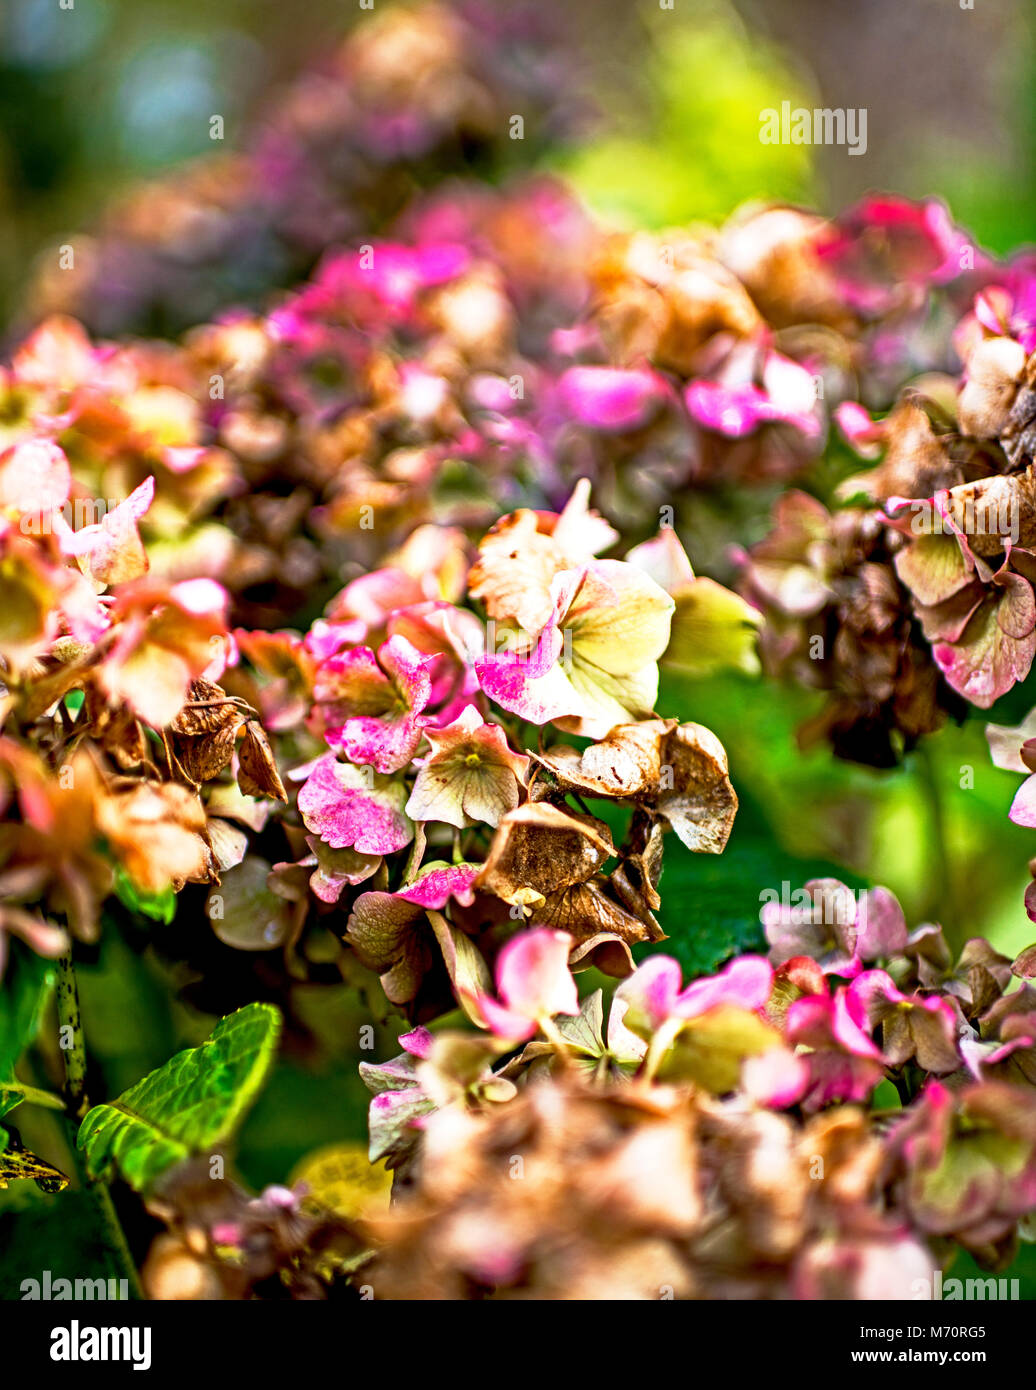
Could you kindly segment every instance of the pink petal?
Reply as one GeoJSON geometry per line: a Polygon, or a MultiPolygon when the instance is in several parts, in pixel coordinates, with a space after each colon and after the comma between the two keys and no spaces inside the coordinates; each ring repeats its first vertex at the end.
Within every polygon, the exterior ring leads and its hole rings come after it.
{"type": "Polygon", "coordinates": [[[470,906],[474,900],[472,885],[480,870],[480,865],[457,865],[439,869],[433,869],[420,875],[414,882],[399,890],[397,896],[426,909],[441,910],[451,898],[466,906],[470,906]]]}
{"type": "Polygon", "coordinates": [[[1036,773],[1026,779],[1019,788],[1012,803],[1009,813],[1009,818],[1015,823],[1030,828],[1036,828],[1036,773]]]}
{"type": "Polygon", "coordinates": [[[598,366],[575,366],[563,373],[557,384],[563,405],[577,421],[592,428],[614,431],[637,429],[646,423],[669,391],[664,378],[647,369],[626,369],[598,366]]]}
{"type": "Polygon", "coordinates": [[[513,939],[502,949],[497,962],[496,975],[498,990],[507,1007],[530,1018],[561,1013],[575,1015],[579,1013],[578,991],[568,966],[568,957],[573,940],[567,933],[545,928],[536,928],[513,939]]]}
{"type": "Polygon", "coordinates": [[[773,982],[773,968],[764,957],[746,955],[735,960],[717,975],[696,981],[681,993],[675,1003],[674,1014],[682,1018],[693,1018],[720,1004],[729,1004],[751,1011],[763,1008],[770,998],[773,982]]]}

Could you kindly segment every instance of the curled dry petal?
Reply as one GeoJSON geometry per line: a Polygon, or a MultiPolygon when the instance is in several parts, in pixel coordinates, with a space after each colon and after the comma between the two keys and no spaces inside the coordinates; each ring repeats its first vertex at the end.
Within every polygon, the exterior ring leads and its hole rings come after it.
{"type": "Polygon", "coordinates": [[[588,881],[615,851],[610,833],[603,822],[567,811],[546,803],[528,803],[502,817],[475,886],[515,905],[537,905],[550,893],[588,881]]]}

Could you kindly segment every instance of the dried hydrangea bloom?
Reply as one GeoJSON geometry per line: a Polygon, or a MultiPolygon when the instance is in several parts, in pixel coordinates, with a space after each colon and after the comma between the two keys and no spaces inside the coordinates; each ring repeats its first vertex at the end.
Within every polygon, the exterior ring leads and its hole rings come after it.
{"type": "Polygon", "coordinates": [[[831,692],[825,709],[802,732],[806,740],[828,739],[839,756],[879,766],[892,765],[917,739],[941,726],[947,712],[958,708],[953,695],[941,682],[930,651],[913,621],[910,599],[894,569],[896,535],[891,538],[879,515],[854,508],[832,513],[808,495],[791,491],[780,499],[775,510],[775,529],[746,556],[743,583],[745,595],[758,604],[767,620],[759,641],[765,670],[788,676],[807,686],[831,692]]]}
{"type": "Polygon", "coordinates": [[[301,1299],[327,1298],[336,1268],[362,1253],[361,1236],[357,1226],[322,1206],[318,1210],[305,1200],[305,1188],[270,1185],[255,1197],[230,1180],[212,1184],[206,1166],[193,1162],[177,1166],[165,1177],[148,1200],[149,1212],[166,1226],[166,1232],[154,1238],[141,1274],[148,1297],[160,1300],[237,1300],[260,1297],[273,1283],[301,1299]]]}
{"type": "Polygon", "coordinates": [[[405,814],[406,786],[400,779],[375,773],[337,759],[334,754],[327,754],[318,759],[298,795],[298,806],[305,825],[332,849],[352,847],[366,854],[388,854],[405,847],[413,837],[413,824],[405,814]]]}
{"type": "Polygon", "coordinates": [[[593,561],[579,570],[562,570],[551,583],[552,613],[537,637],[535,648],[487,657],[475,665],[482,691],[505,709],[535,723],[555,722],[561,728],[588,736],[603,736],[617,723],[651,714],[658,694],[658,660],[668,644],[673,601],[642,571],[618,561],[593,561]]]}
{"type": "Polygon", "coordinates": [[[817,1117],[806,1126],[787,1117],[706,1099],[675,1087],[592,1089],[571,1081],[528,1086],[512,1101],[476,1115],[454,1107],[422,1120],[421,1157],[414,1181],[388,1216],[371,1223],[378,1249],[370,1277],[387,1299],[573,1298],[648,1299],[835,1297],[879,1298],[911,1296],[914,1280],[934,1274],[934,1262],[925,1245],[902,1221],[875,1207],[882,1150],[858,1110],[817,1117]],[[823,1180],[810,1179],[818,1153],[823,1156],[823,1180]]]}
{"type": "Polygon", "coordinates": [[[998,1264],[1009,1258],[1017,1240],[1017,1220],[1036,1203],[1036,1108],[1030,1088],[990,1081],[969,1085],[956,1092],[933,1080],[917,1102],[895,1126],[890,1135],[889,1178],[902,1205],[918,1228],[934,1235],[950,1235],[983,1259],[998,1264]]]}
{"type": "Polygon", "coordinates": [[[314,680],[314,695],[318,712],[324,724],[327,743],[355,763],[373,766],[380,773],[395,773],[410,762],[421,741],[423,725],[421,714],[431,698],[430,662],[402,636],[394,636],[380,647],[377,656],[364,645],[330,657],[317,668],[314,680]]]}
{"type": "Polygon", "coordinates": [[[452,951],[450,932],[444,918],[434,919],[435,930],[427,917],[428,912],[440,913],[451,901],[471,905],[479,867],[472,865],[429,864],[425,866],[418,876],[393,893],[376,890],[363,892],[356,898],[347,925],[347,938],[363,964],[379,973],[386,996],[395,1004],[409,1004],[416,998],[425,976],[431,969],[441,950],[452,951]]]}
{"type": "Polygon", "coordinates": [[[481,822],[496,828],[503,814],[516,808],[521,800],[529,759],[512,751],[500,726],[486,723],[473,705],[467,705],[454,722],[436,731],[427,729],[424,733],[432,751],[422,762],[406,810],[412,820],[437,820],[460,828],[481,822]]]}

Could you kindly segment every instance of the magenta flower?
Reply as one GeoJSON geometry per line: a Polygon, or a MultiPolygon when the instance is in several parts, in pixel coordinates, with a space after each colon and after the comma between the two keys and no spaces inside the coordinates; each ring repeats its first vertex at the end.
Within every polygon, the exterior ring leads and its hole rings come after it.
{"type": "Polygon", "coordinates": [[[958,1015],[948,999],[934,996],[904,995],[884,970],[869,970],[858,976],[849,988],[850,997],[858,1001],[870,1031],[879,1025],[882,1029],[882,1048],[886,1064],[897,1067],[914,1057],[922,1068],[928,1072],[945,1073],[957,1071],[961,1064],[956,1041],[958,1015]]]}
{"type": "Polygon", "coordinates": [[[647,368],[620,368],[588,365],[571,367],[563,373],[558,382],[559,397],[567,415],[584,425],[598,430],[621,432],[642,428],[671,393],[670,385],[661,374],[647,368]]]}
{"type": "Polygon", "coordinates": [[[695,981],[682,991],[682,970],[677,959],[664,955],[656,955],[648,958],[633,975],[619,985],[614,996],[626,1005],[624,1021],[628,1027],[651,1034],[673,1019],[687,1020],[698,1016],[719,1005],[726,1004],[750,1011],[763,1010],[770,997],[774,976],[770,963],[764,957],[747,955],[734,960],[718,974],[695,981]]]}
{"type": "MultiPolygon", "coordinates": [[[[839,294],[854,308],[867,316],[882,314],[932,285],[943,285],[962,274],[962,252],[966,247],[974,251],[966,234],[954,225],[945,205],[934,198],[916,202],[897,195],[871,194],[837,220],[838,235],[818,245],[818,255],[835,273],[839,294]]],[[[972,256],[976,268],[987,264],[985,256],[972,256]]]]}
{"type": "Polygon", "coordinates": [[[812,439],[820,436],[822,428],[817,409],[817,395],[813,376],[801,365],[775,352],[764,353],[760,384],[744,374],[741,359],[732,357],[731,364],[722,371],[719,380],[697,379],[688,384],[685,394],[686,405],[692,417],[707,428],[730,438],[742,438],[767,423],[787,423],[812,439]]]}
{"type": "Polygon", "coordinates": [[[332,256],[322,265],[315,282],[299,297],[303,311],[312,314],[325,310],[328,304],[362,308],[363,299],[369,295],[372,304],[364,314],[364,322],[369,317],[390,323],[405,323],[411,315],[422,292],[455,279],[468,267],[471,257],[466,247],[456,243],[428,243],[416,247],[391,243],[378,243],[332,256]]]}
{"type": "Polygon", "coordinates": [[[426,721],[420,716],[431,697],[430,661],[402,636],[393,636],[379,648],[377,659],[369,647],[358,647],[327,659],[318,669],[314,685],[315,701],[326,725],[325,738],[331,748],[344,753],[352,762],[371,766],[381,773],[393,773],[406,766],[418,748],[426,721]]]}
{"type": "Polygon", "coordinates": [[[857,936],[856,953],[860,960],[867,962],[882,959],[888,959],[905,951],[908,941],[908,930],[902,908],[897,898],[886,887],[878,886],[860,896],[857,918],[857,936]]]}
{"type": "Polygon", "coordinates": [[[298,795],[298,807],[307,828],[333,849],[352,847],[364,854],[380,855],[392,853],[404,847],[413,839],[414,826],[405,813],[407,791],[405,783],[340,761],[331,753],[319,758],[298,795]]]}
{"type": "Polygon", "coordinates": [[[805,1054],[810,1068],[809,1087],[803,1099],[803,1107],[809,1111],[821,1109],[833,1100],[862,1101],[869,1096],[884,1074],[884,1058],[867,1031],[868,1022],[862,1001],[843,986],[833,996],[810,994],[794,1001],[788,1009],[785,1022],[786,1041],[792,1046],[811,1049],[805,1054]]]}
{"type": "Polygon", "coordinates": [[[489,1029],[497,1036],[514,1042],[525,1041],[532,1037],[540,1024],[558,1014],[577,1016],[580,1011],[576,985],[568,966],[568,958],[573,939],[567,933],[543,928],[535,928],[512,939],[501,951],[496,964],[496,981],[499,1001],[482,994],[475,1001],[489,1029]]]}

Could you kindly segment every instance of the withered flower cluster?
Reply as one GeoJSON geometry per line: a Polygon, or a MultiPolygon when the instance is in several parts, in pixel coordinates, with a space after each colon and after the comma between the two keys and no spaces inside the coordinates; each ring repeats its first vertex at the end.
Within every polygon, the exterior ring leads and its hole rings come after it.
{"type": "MultiPolygon", "coordinates": [[[[893,763],[922,736],[970,704],[986,709],[1028,674],[1036,648],[1036,559],[1036,486],[1032,471],[1036,311],[1036,267],[1028,253],[1005,265],[990,265],[967,244],[943,247],[949,261],[932,269],[926,305],[942,352],[911,366],[879,417],[847,399],[833,413],[854,452],[874,466],[843,478],[828,506],[803,492],[786,493],[776,504],[772,534],[753,548],[745,563],[743,587],[769,618],[763,656],[769,670],[832,693],[828,704],[804,734],[826,734],[839,755],[881,766],[893,763]],[[952,279],[953,265],[965,262],[970,273],[952,279]]],[[[914,314],[885,324],[889,347],[910,334],[914,314]]],[[[885,229],[890,244],[900,235],[901,219],[887,218],[885,229]]]]}
{"type": "Polygon", "coordinates": [[[0,647],[4,683],[0,711],[0,878],[3,899],[2,926],[48,956],[59,956],[67,945],[66,931],[87,941],[97,936],[100,905],[124,881],[143,895],[175,892],[189,882],[219,883],[219,874],[244,858],[243,807],[257,797],[286,798],[272,750],[256,711],[217,684],[234,645],[226,623],[227,594],[216,582],[198,577],[172,584],[151,578],[136,523],[153,501],[152,477],[96,521],[74,529],[74,487],[68,455],[53,440],[38,436],[15,444],[0,457],[0,505],[4,616],[0,647]]]}
{"type": "MultiPolygon", "coordinates": [[[[50,957],[95,934],[106,897],[138,905],[206,884],[208,921],[221,943],[308,979],[302,942],[323,940],[323,963],[409,1022],[401,1057],[360,1067],[371,1090],[371,1159],[394,1170],[397,1204],[366,1224],[303,1204],[300,1190],[249,1194],[183,1169],[150,1197],[166,1226],[144,1272],[154,1297],[318,1296],[351,1279],[383,1297],[909,1297],[962,1247],[1001,1269],[1036,1201],[1036,998],[1032,949],[1012,963],[976,937],[954,961],[937,926],[908,929],[891,894],[809,884],[809,907],[768,913],[769,959],[748,955],[684,987],[676,960],[635,950],[659,943],[663,850],[721,853],[738,808],[723,746],[703,725],[658,709],[660,661],[694,674],[757,670],[757,629],[766,665],[830,696],[807,732],[855,760],[887,766],[966,701],[985,707],[1027,673],[1036,649],[1032,259],[997,266],[972,246],[939,204],[873,196],[834,221],[786,207],[749,208],[722,228],[622,234],[603,228],[554,180],[427,182],[508,162],[510,112],[525,109],[533,145],[568,120],[553,59],[538,60],[521,16],[488,17],[429,5],[365,20],[325,69],[305,76],[248,151],[131,198],[68,275],[36,286],[43,317],[0,369],[0,968],[8,932],[50,957]],[[741,557],[743,597],[694,571],[683,544],[737,492],[761,509],[777,498],[772,532],[741,557]],[[95,338],[131,324],[149,332],[193,324],[178,343],[95,338]],[[610,1012],[599,989],[579,1002],[573,974],[593,966],[609,978],[610,1012]],[[874,468],[861,476],[829,434],[829,420],[874,468]],[[437,1026],[458,1009],[470,1027],[437,1026]]],[[[990,734],[1008,767],[1036,769],[1035,725],[990,734]]],[[[733,508],[705,548],[713,572],[730,577],[733,508]]],[[[1036,826],[1027,782],[1014,817],[1036,826]]]]}
{"type": "Polygon", "coordinates": [[[857,895],[833,879],[806,884],[801,906],[764,908],[770,956],[742,956],[718,974],[681,987],[679,965],[667,956],[653,956],[615,990],[606,1024],[600,990],[579,1002],[567,967],[565,934],[538,928],[515,939],[497,961],[497,995],[479,997],[476,1018],[486,1036],[418,1029],[400,1039],[407,1051],[393,1063],[361,1067],[374,1094],[370,1112],[372,1157],[385,1157],[398,1176],[393,1210],[367,1223],[376,1254],[362,1276],[377,1297],[410,1299],[931,1298],[937,1271],[947,1270],[961,1245],[991,1271],[1008,1266],[1036,1201],[1036,947],[1012,962],[975,937],[955,961],[937,925],[908,930],[899,904],[885,888],[857,895]]]}

